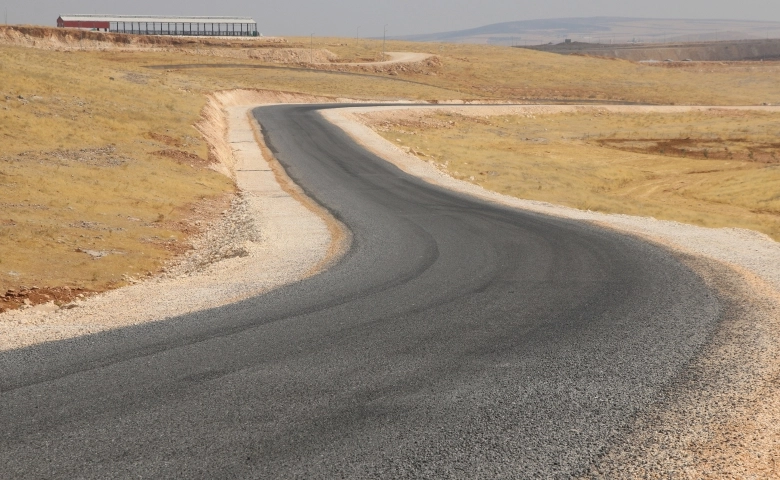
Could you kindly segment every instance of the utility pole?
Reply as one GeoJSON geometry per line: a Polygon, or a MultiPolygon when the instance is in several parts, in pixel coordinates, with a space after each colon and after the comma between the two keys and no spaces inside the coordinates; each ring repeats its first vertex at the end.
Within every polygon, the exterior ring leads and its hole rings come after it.
{"type": "Polygon", "coordinates": [[[313,64],[313,33],[311,34],[310,53],[310,64],[313,64]]]}
{"type": "Polygon", "coordinates": [[[383,42],[383,51],[382,60],[384,61],[386,58],[386,47],[385,49],[386,44],[386,40],[387,24],[384,25],[383,42]]]}
{"type": "Polygon", "coordinates": [[[359,46],[359,32],[360,26],[357,27],[356,42],[356,46],[359,46]]]}

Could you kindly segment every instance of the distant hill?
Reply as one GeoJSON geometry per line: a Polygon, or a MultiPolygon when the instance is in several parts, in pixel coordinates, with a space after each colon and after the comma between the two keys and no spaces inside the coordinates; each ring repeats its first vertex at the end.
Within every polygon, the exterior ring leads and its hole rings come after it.
{"type": "Polygon", "coordinates": [[[680,61],[780,61],[780,39],[759,39],[757,40],[725,40],[702,42],[635,43],[625,44],[601,44],[578,42],[522,46],[518,47],[566,55],[582,55],[618,58],[626,60],[643,62],[680,61]]]}
{"type": "Polygon", "coordinates": [[[568,18],[533,20],[499,23],[471,29],[447,32],[397,37],[394,39],[413,41],[510,45],[535,45],[561,42],[567,38],[579,42],[597,43],[672,42],[693,42],[727,40],[780,38],[780,22],[716,20],[656,19],[614,17],[591,17],[589,18],[568,18]]]}

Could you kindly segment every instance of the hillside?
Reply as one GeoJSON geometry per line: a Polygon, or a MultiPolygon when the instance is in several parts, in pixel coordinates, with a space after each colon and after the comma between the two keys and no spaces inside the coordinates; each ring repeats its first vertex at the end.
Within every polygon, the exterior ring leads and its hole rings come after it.
{"type": "Polygon", "coordinates": [[[699,61],[746,61],[780,60],[780,39],[765,39],[761,40],[748,40],[705,42],[648,44],[599,44],[579,42],[563,43],[548,45],[521,47],[546,52],[562,54],[576,54],[606,57],[634,61],[684,61],[688,60],[699,61]]]}
{"type": "Polygon", "coordinates": [[[499,23],[465,30],[399,37],[395,39],[411,41],[488,44],[503,45],[536,45],[562,42],[566,37],[576,41],[593,43],[666,42],[693,42],[727,40],[780,38],[780,22],[716,20],[668,19],[652,19],[613,17],[592,17],[588,18],[563,18],[519,21],[499,23]]]}

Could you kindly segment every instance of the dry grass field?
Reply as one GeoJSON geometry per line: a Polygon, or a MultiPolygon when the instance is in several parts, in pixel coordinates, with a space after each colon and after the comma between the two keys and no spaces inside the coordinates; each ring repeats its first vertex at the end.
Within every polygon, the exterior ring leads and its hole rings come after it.
{"type": "Polygon", "coordinates": [[[443,113],[432,115],[417,113],[391,120],[385,115],[368,114],[369,121],[386,139],[411,150],[423,159],[434,162],[454,176],[508,195],[566,205],[580,209],[654,217],[711,227],[738,227],[761,231],[780,241],[780,113],[725,110],[721,109],[682,113],[613,113],[603,110],[589,109],[581,112],[480,117],[443,113]]]}
{"type": "Polygon", "coordinates": [[[164,78],[144,76],[132,71],[123,71],[87,55],[51,52],[19,48],[4,48],[0,50],[0,290],[22,286],[69,286],[100,290],[123,283],[123,275],[137,276],[157,271],[165,260],[182,248],[184,237],[193,230],[185,221],[196,203],[209,198],[215,209],[234,188],[230,179],[202,167],[208,162],[208,149],[192,125],[197,119],[204,97],[166,85],[164,78]]]}
{"type": "MultiPolygon", "coordinates": [[[[207,93],[238,88],[263,89],[362,99],[383,100],[475,101],[594,100],[686,104],[741,104],[780,103],[780,90],[776,89],[778,67],[770,64],[743,69],[664,69],[626,62],[557,55],[503,47],[387,42],[387,51],[418,51],[436,54],[440,62],[430,68],[389,71],[333,65],[349,71],[314,70],[304,62],[282,65],[189,51],[65,51],[0,45],[0,292],[21,286],[74,286],[98,291],[125,283],[123,277],[158,271],[164,263],[186,247],[186,238],[200,228],[192,220],[220,212],[234,187],[230,180],[208,169],[208,148],[195,128],[207,93]],[[173,66],[198,64],[197,69],[173,66]]],[[[594,141],[560,144],[560,156],[538,171],[565,176],[563,169],[573,167],[563,156],[586,149],[610,153],[615,163],[600,168],[618,184],[624,173],[610,170],[618,163],[632,173],[649,153],[627,152],[639,145],[618,145],[619,136],[609,145],[594,141]]],[[[316,38],[313,48],[335,53],[342,61],[379,60],[382,41],[316,38]]],[[[575,121],[562,135],[574,137],[587,133],[608,139],[614,128],[584,132],[575,121]]],[[[708,202],[721,191],[704,189],[684,194],[692,202],[708,202]]],[[[290,39],[284,48],[310,48],[309,39],[290,39]]],[[[464,142],[472,126],[464,120],[458,130],[464,142]]],[[[591,208],[609,208],[607,195],[598,198],[591,208]]],[[[740,161],[746,172],[757,171],[758,162],[740,161]]],[[[568,197],[555,197],[550,191],[548,201],[577,203],[568,197]]],[[[642,136],[656,139],[652,124],[642,136]]],[[[529,120],[528,129],[540,128],[543,123],[529,120]]],[[[737,197],[740,184],[730,183],[737,197]]],[[[771,201],[763,209],[777,208],[771,201]]],[[[627,199],[633,195],[623,187],[627,199]]]]}
{"type": "MultiPolygon", "coordinates": [[[[759,105],[765,103],[780,104],[780,91],[777,87],[780,62],[766,62],[743,69],[714,65],[698,65],[683,69],[660,69],[651,65],[634,63],[628,61],[557,55],[521,49],[483,45],[422,43],[387,41],[386,51],[415,51],[436,54],[442,61],[442,68],[433,75],[407,73],[400,76],[457,92],[456,99],[525,101],[537,99],[607,101],[688,105],[759,105]]],[[[382,41],[329,38],[314,39],[314,48],[325,48],[350,61],[362,61],[381,58],[382,41]]],[[[289,38],[289,46],[308,47],[310,39],[300,38],[289,38]]],[[[420,90],[410,85],[411,98],[420,90]]]]}

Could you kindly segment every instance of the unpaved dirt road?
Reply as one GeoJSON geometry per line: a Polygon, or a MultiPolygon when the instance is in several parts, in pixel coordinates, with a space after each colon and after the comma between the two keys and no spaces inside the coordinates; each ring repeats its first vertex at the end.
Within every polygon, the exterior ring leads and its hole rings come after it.
{"type": "Polygon", "coordinates": [[[408,52],[386,52],[387,59],[382,61],[370,62],[342,63],[314,63],[320,65],[330,64],[346,66],[374,66],[395,64],[402,63],[414,63],[426,60],[434,55],[426,53],[408,52]]]}

